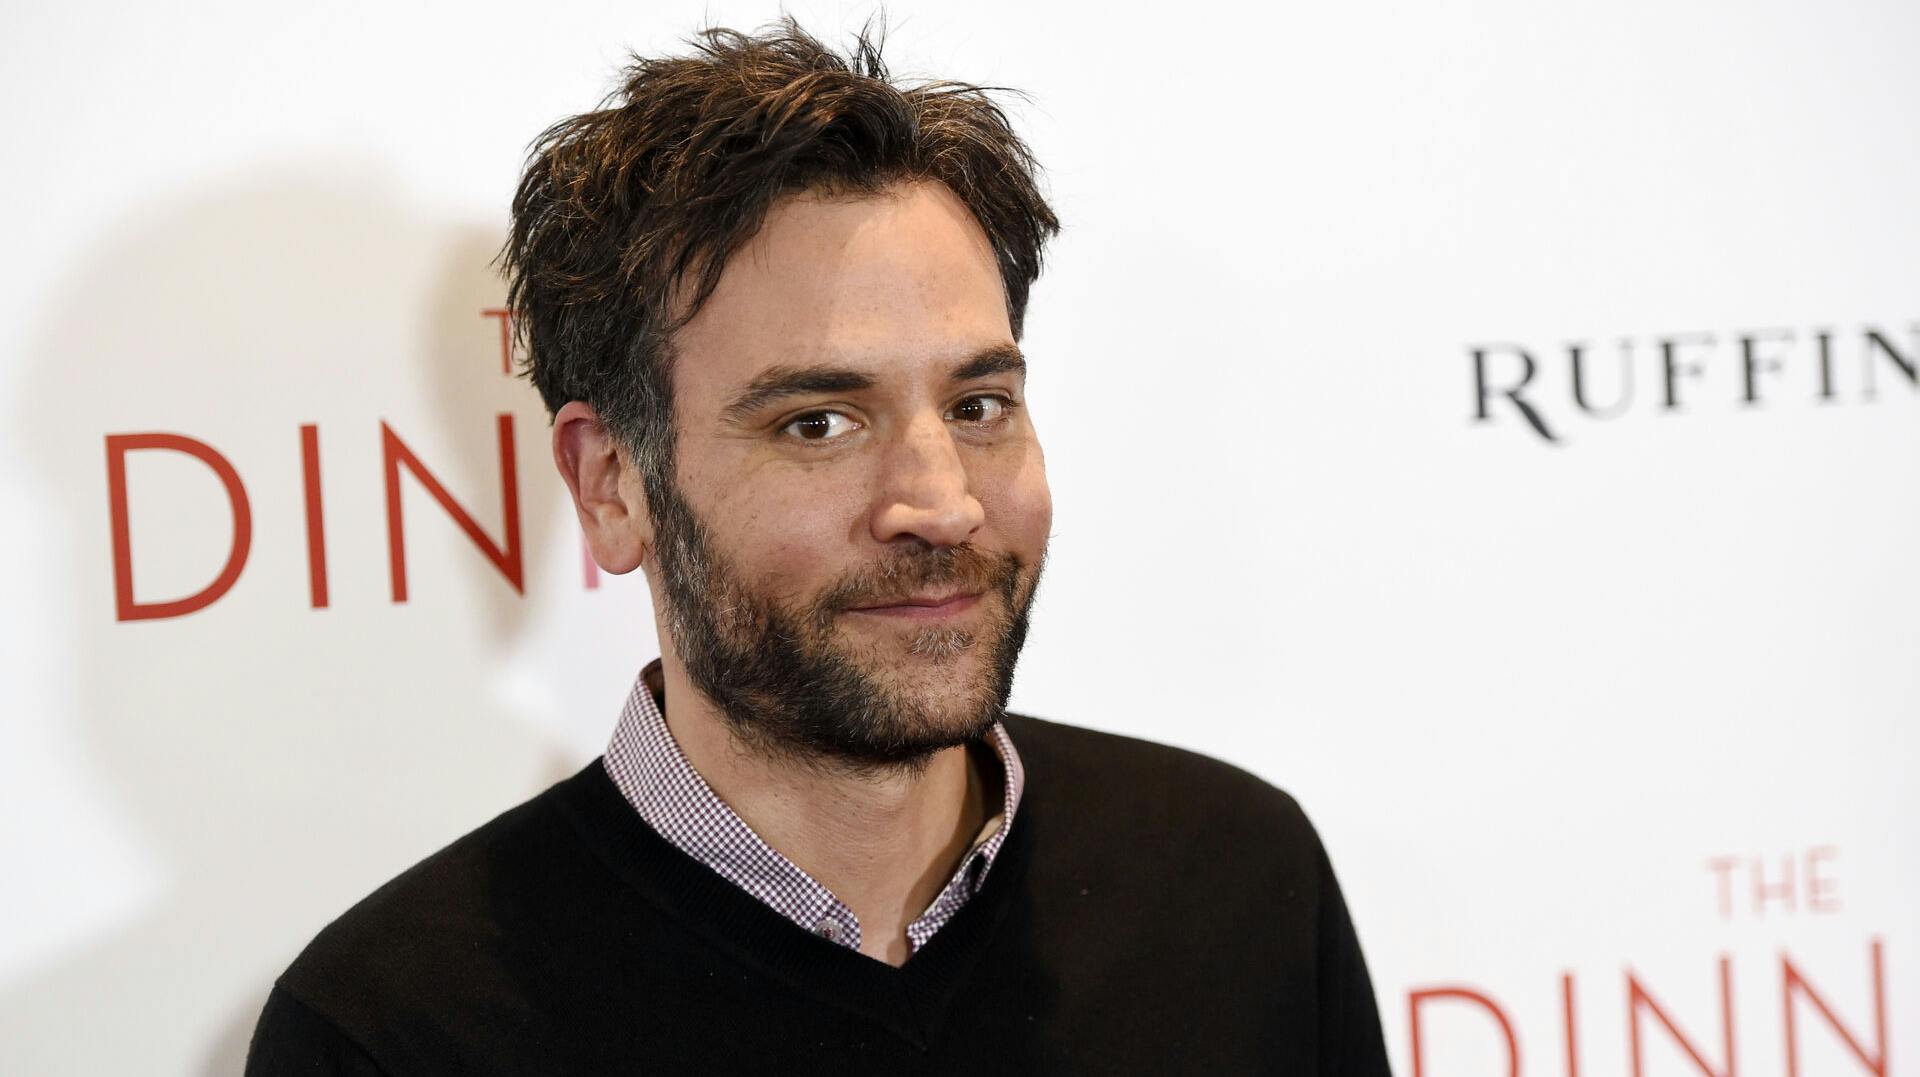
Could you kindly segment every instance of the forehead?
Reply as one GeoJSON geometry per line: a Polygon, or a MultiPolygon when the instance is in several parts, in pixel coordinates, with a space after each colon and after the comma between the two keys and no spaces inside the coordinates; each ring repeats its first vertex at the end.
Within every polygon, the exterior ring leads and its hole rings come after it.
{"type": "Polygon", "coordinates": [[[777,364],[834,362],[886,378],[944,371],[953,359],[1013,341],[1001,278],[988,239],[969,209],[942,183],[914,182],[894,185],[875,195],[850,198],[807,194],[791,196],[775,205],[757,235],[728,260],[713,295],[676,335],[675,394],[693,411],[777,364]]]}

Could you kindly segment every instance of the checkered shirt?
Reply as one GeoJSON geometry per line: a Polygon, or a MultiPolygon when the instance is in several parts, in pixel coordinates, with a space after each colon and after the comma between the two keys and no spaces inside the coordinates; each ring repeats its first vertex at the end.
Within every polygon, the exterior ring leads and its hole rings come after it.
{"type": "MultiPolygon", "coordinates": [[[[649,675],[658,678],[657,659],[638,676],[604,757],[604,766],[621,793],[655,831],[675,846],[800,927],[853,950],[860,948],[861,928],[851,909],[822,884],[764,841],[707,784],[676,743],[648,685],[649,675]]],[[[988,738],[1004,768],[1002,810],[988,820],[951,879],[921,915],[906,927],[910,945],[915,953],[963,907],[983,883],[1013,821],[1024,783],[1024,769],[1003,724],[995,723],[988,738]]]]}

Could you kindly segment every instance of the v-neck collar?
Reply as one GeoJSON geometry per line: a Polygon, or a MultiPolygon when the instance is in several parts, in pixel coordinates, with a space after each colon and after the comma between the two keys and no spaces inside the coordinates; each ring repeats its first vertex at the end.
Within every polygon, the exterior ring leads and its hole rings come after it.
{"type": "Polygon", "coordinates": [[[1029,857],[1031,826],[1009,831],[994,872],[937,935],[897,968],[824,939],[794,923],[664,839],[636,813],[615,784],[602,757],[556,787],[556,803],[597,857],[644,899],[734,961],[765,974],[796,993],[873,1021],[923,1050],[940,1036],[955,994],[992,945],[999,927],[1019,893],[1029,857]]]}

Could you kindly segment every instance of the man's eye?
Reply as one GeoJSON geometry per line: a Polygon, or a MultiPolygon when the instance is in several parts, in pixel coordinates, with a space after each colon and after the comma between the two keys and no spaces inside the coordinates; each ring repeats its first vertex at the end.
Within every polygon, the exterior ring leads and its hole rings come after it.
{"type": "Polygon", "coordinates": [[[981,395],[967,398],[953,408],[952,415],[961,421],[983,425],[991,425],[1006,419],[1016,405],[1009,399],[993,395],[981,395]]]}
{"type": "Polygon", "coordinates": [[[841,437],[858,427],[856,423],[842,413],[831,411],[820,411],[799,416],[788,423],[782,428],[784,432],[804,440],[821,441],[841,437]]]}

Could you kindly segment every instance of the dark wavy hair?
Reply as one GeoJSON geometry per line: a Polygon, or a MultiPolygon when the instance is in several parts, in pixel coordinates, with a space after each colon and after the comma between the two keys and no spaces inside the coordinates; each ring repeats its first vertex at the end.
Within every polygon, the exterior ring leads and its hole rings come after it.
{"type": "Polygon", "coordinates": [[[1037,164],[986,87],[948,81],[896,84],[882,61],[880,36],[863,29],[845,56],[832,51],[788,18],[753,36],[718,27],[691,38],[692,56],[632,58],[619,87],[594,111],[559,121],[535,140],[512,205],[511,233],[501,254],[528,375],[551,413],[573,399],[588,402],[635,457],[653,505],[672,487],[672,336],[710,297],[728,257],[754,236],[779,198],[804,190],[859,197],[905,179],[943,182],[969,208],[984,230],[999,264],[1013,334],[1020,335],[1030,286],[1040,272],[1043,245],[1060,227],[1037,184],[1037,164]]]}

